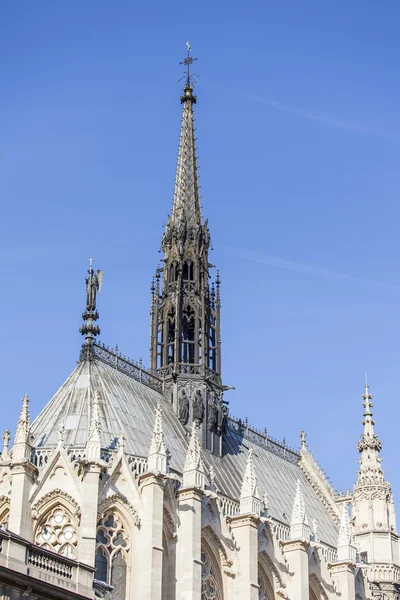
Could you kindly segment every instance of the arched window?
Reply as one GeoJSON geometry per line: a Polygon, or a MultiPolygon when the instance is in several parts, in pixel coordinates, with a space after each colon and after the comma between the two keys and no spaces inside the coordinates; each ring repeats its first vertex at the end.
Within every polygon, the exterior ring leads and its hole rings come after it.
{"type": "Polygon", "coordinates": [[[192,261],[188,260],[187,262],[186,260],[183,266],[183,280],[186,281],[193,281],[194,279],[194,265],[192,261]]]}
{"type": "Polygon", "coordinates": [[[98,523],[97,527],[95,567],[96,567],[95,579],[105,582],[113,587],[110,597],[113,600],[124,600],[127,596],[127,567],[129,548],[129,539],[123,523],[118,513],[112,512],[108,512],[98,523]]]}
{"type": "Polygon", "coordinates": [[[210,553],[203,547],[201,555],[202,567],[202,577],[201,600],[223,600],[221,585],[218,582],[218,575],[212,561],[210,553]]]}
{"type": "Polygon", "coordinates": [[[77,526],[72,516],[66,508],[60,504],[54,507],[42,518],[36,531],[35,539],[35,543],[41,547],[72,559],[77,559],[77,526]]]}
{"type": "Polygon", "coordinates": [[[182,317],[182,354],[181,358],[182,362],[192,364],[194,363],[194,353],[195,345],[194,347],[195,335],[195,313],[192,307],[189,305],[184,307],[182,317]]]}
{"type": "Polygon", "coordinates": [[[169,283],[173,283],[176,281],[177,277],[177,267],[176,263],[173,262],[169,267],[168,280],[169,283]]]}

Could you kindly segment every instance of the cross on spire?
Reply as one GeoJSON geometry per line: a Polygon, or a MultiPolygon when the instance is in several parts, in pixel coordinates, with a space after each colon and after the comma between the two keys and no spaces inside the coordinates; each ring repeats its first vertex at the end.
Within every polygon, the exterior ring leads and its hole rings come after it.
{"type": "Polygon", "coordinates": [[[193,62],[197,60],[197,58],[192,57],[191,54],[192,49],[190,43],[186,41],[187,53],[187,57],[182,61],[178,64],[184,65],[186,68],[186,87],[192,87],[192,76],[193,76],[190,70],[190,68],[193,63],[193,62]]]}

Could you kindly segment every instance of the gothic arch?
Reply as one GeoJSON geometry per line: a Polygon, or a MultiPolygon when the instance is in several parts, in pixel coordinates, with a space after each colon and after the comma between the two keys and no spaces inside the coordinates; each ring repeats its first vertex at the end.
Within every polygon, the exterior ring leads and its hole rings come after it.
{"type": "Polygon", "coordinates": [[[220,567],[226,568],[230,568],[234,562],[228,558],[225,548],[222,543],[220,539],[214,530],[210,525],[208,525],[202,529],[202,537],[211,549],[212,549],[213,553],[218,552],[219,562],[220,567]]]}
{"type": "Polygon", "coordinates": [[[315,573],[311,573],[309,578],[309,582],[310,600],[329,600],[326,592],[319,578],[315,573]]]}
{"type": "Polygon", "coordinates": [[[56,488],[49,492],[39,499],[32,507],[32,515],[33,519],[38,520],[42,515],[58,505],[62,505],[70,512],[72,516],[79,519],[80,515],[80,507],[77,501],[69,494],[58,488],[56,488]]]}
{"type": "Polygon", "coordinates": [[[274,585],[269,574],[260,561],[259,560],[258,567],[258,573],[259,595],[259,600],[274,600],[275,596],[274,585]]]}
{"type": "Polygon", "coordinates": [[[216,543],[214,536],[219,539],[210,527],[206,527],[203,531],[201,547],[202,575],[201,573],[201,600],[224,600],[224,590],[221,567],[221,557],[219,544],[216,543]]]}
{"type": "Polygon", "coordinates": [[[47,499],[39,509],[35,510],[34,514],[37,522],[34,534],[34,540],[35,544],[43,548],[67,557],[73,559],[78,559],[78,547],[79,519],[77,511],[73,512],[72,511],[63,497],[56,497],[53,499],[47,499]]]}
{"type": "Polygon", "coordinates": [[[105,509],[98,519],[96,533],[96,546],[95,563],[96,571],[95,578],[112,586],[114,588],[110,592],[110,600],[124,600],[129,597],[129,584],[131,569],[131,538],[129,529],[129,520],[124,519],[122,513],[116,505],[116,503],[111,503],[109,507],[105,509]]]}
{"type": "Polygon", "coordinates": [[[275,598],[275,594],[282,598],[288,597],[285,591],[286,585],[282,580],[281,574],[278,569],[273,560],[267,552],[264,550],[259,553],[259,565],[269,583],[272,593],[271,598],[275,598]]]}
{"type": "Polygon", "coordinates": [[[139,528],[140,528],[140,519],[138,514],[136,510],[132,505],[125,497],[118,494],[113,495],[108,497],[101,501],[98,507],[98,513],[101,518],[105,513],[111,510],[115,510],[121,513],[122,516],[126,523],[131,523],[139,528]]]}

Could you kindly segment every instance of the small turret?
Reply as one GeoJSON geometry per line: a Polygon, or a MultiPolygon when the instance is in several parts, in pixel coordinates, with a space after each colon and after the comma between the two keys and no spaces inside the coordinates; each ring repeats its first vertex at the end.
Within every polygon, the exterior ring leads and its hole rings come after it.
{"type": "Polygon", "coordinates": [[[154,429],[148,456],[148,471],[157,471],[163,473],[167,473],[167,455],[165,445],[163,429],[162,410],[160,403],[157,404],[154,429]]]}
{"type": "Polygon", "coordinates": [[[302,487],[300,480],[298,478],[295,497],[292,511],[290,527],[290,539],[303,539],[310,540],[310,528],[306,510],[302,487]]]}
{"type": "Polygon", "coordinates": [[[29,411],[29,398],[27,393],[22,400],[22,407],[16,431],[13,448],[12,459],[13,464],[21,462],[30,458],[31,451],[30,436],[31,423],[29,411]]]}
{"type": "Polygon", "coordinates": [[[262,510],[262,503],[258,488],[257,480],[253,458],[253,450],[250,449],[247,457],[247,461],[241,489],[240,502],[240,514],[248,514],[248,513],[260,515],[262,510]]]}
{"type": "Polygon", "coordinates": [[[183,472],[183,487],[196,487],[202,489],[205,487],[205,472],[201,448],[198,435],[198,430],[195,422],[193,422],[191,431],[189,444],[186,456],[185,464],[183,472]]]}

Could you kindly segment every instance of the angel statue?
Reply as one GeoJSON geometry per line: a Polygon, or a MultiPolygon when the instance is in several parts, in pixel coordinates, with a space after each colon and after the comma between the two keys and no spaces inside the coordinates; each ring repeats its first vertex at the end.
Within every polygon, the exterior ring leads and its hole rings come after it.
{"type": "Polygon", "coordinates": [[[86,279],[87,308],[88,311],[94,311],[96,308],[96,298],[97,292],[100,293],[102,285],[103,277],[103,273],[101,270],[97,270],[97,273],[95,273],[91,264],[88,270],[89,275],[86,279]]]}

